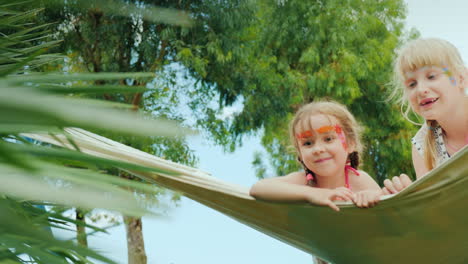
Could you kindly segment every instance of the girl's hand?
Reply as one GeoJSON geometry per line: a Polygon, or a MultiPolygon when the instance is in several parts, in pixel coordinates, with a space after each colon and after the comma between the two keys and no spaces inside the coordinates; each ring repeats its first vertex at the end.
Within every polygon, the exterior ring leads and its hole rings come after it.
{"type": "Polygon", "coordinates": [[[355,193],[355,195],[353,201],[356,205],[357,206],[362,208],[363,207],[367,208],[375,206],[380,200],[381,195],[384,193],[380,190],[365,190],[355,193]]]}
{"type": "Polygon", "coordinates": [[[398,193],[399,192],[409,186],[412,182],[410,178],[405,174],[401,174],[398,178],[398,176],[393,177],[392,180],[386,179],[384,182],[385,187],[382,188],[382,190],[385,195],[398,193]]]}
{"type": "Polygon", "coordinates": [[[352,191],[344,187],[340,187],[335,189],[325,189],[315,188],[306,196],[306,200],[310,203],[320,205],[328,206],[336,211],[340,211],[339,207],[333,202],[335,200],[352,201],[354,196],[352,191]]]}

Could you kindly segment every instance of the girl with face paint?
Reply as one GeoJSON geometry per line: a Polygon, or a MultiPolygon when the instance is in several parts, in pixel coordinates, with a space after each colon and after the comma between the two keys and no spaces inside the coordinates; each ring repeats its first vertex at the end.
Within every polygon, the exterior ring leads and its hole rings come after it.
{"type": "MultiPolygon", "coordinates": [[[[468,95],[467,70],[457,49],[450,43],[441,39],[418,39],[410,42],[403,47],[396,58],[394,68],[394,87],[392,97],[399,96],[404,116],[411,122],[420,125],[420,129],[412,139],[412,157],[417,179],[421,178],[430,171],[444,162],[468,144],[468,95]],[[418,123],[411,120],[408,115],[411,110],[422,118],[423,122],[418,123]]],[[[396,193],[407,187],[412,182],[407,175],[403,174],[398,177],[384,181],[385,186],[383,190],[385,194],[396,193]]]]}
{"type": "Polygon", "coordinates": [[[372,207],[379,201],[382,191],[376,182],[364,171],[358,170],[359,156],[363,148],[360,138],[361,128],[346,107],[338,103],[329,101],[318,101],[306,105],[299,109],[290,125],[290,137],[298,156],[298,160],[303,167],[303,171],[291,173],[285,176],[266,179],[261,180],[251,187],[250,194],[254,197],[267,200],[288,201],[305,201],[318,205],[328,206],[337,212],[341,209],[333,202],[337,200],[352,201],[359,207],[372,207]]]}

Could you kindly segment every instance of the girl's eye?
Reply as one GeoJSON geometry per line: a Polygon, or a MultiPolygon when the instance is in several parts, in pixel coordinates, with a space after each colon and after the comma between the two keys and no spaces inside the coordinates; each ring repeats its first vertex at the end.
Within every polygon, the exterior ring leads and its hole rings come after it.
{"type": "Polygon", "coordinates": [[[313,143],[310,141],[305,141],[301,144],[304,146],[311,146],[313,143]]]}
{"type": "Polygon", "coordinates": [[[412,88],[416,87],[417,83],[416,81],[411,81],[406,85],[410,88],[412,88]]]}
{"type": "Polygon", "coordinates": [[[329,142],[333,141],[334,138],[332,136],[328,136],[324,138],[325,142],[329,142]]]}
{"type": "Polygon", "coordinates": [[[433,73],[430,74],[426,77],[430,80],[435,79],[436,75],[437,74],[431,74],[433,73]]]}

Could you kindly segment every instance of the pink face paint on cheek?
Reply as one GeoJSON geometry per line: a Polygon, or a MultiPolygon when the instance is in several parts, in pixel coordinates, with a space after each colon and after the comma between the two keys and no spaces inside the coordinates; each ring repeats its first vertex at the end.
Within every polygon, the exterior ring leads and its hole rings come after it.
{"type": "Polygon", "coordinates": [[[339,125],[335,125],[335,130],[337,134],[337,135],[341,142],[345,150],[347,149],[347,146],[346,139],[341,127],[339,125]]]}

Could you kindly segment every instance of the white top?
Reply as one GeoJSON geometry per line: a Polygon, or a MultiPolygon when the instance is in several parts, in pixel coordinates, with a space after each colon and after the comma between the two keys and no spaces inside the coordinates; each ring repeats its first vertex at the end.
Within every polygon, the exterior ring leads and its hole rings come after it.
{"type": "Polygon", "coordinates": [[[424,142],[426,134],[429,130],[434,133],[436,145],[435,150],[436,148],[436,167],[438,166],[450,158],[450,156],[447,151],[443,138],[443,133],[442,128],[438,125],[437,127],[429,129],[428,125],[425,123],[411,140],[412,143],[416,148],[419,154],[424,157],[424,142]]]}

